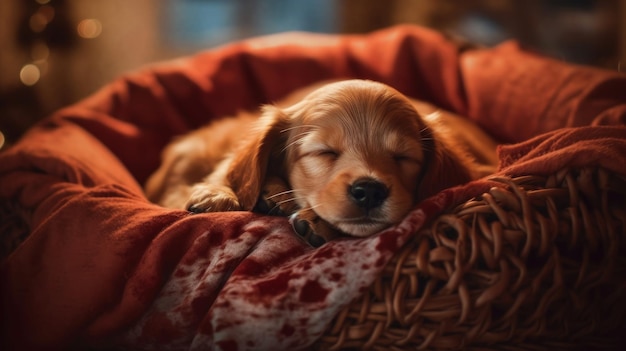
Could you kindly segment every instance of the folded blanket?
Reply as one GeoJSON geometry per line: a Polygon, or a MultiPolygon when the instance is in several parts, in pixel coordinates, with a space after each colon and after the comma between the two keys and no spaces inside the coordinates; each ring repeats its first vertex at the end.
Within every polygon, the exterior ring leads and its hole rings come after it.
{"type": "Polygon", "coordinates": [[[29,214],[30,235],[0,266],[0,350],[59,349],[88,347],[173,350],[281,350],[304,349],[315,343],[337,312],[367,289],[394,254],[412,234],[445,209],[479,194],[495,184],[482,180],[444,191],[418,205],[401,223],[370,238],[339,240],[314,249],[299,241],[286,219],[243,212],[197,214],[161,208],[148,202],[139,186],[158,165],[160,149],[174,136],[216,118],[279,99],[290,91],[322,79],[345,77],[375,79],[393,86],[402,92],[470,118],[507,145],[500,148],[501,175],[546,174],[565,167],[600,166],[625,176],[626,126],[626,75],[561,63],[525,52],[512,42],[490,49],[463,51],[440,34],[418,27],[402,26],[360,36],[322,36],[300,33],[244,41],[145,69],[116,80],[92,96],[49,117],[24,136],[20,142],[0,155],[0,200],[13,203],[29,214]]]}

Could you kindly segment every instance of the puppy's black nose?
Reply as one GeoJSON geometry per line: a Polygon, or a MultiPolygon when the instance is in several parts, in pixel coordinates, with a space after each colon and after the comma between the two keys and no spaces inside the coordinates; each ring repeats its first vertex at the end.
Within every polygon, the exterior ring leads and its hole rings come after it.
{"type": "Polygon", "coordinates": [[[388,188],[382,183],[370,178],[364,178],[356,181],[350,186],[348,191],[351,199],[357,206],[366,209],[372,209],[378,207],[385,201],[389,194],[388,188]]]}

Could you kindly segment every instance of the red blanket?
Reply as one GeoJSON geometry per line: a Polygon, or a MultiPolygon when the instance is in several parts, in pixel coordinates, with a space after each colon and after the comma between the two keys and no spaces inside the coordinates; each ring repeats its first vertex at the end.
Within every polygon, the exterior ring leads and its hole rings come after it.
{"type": "Polygon", "coordinates": [[[60,111],[33,128],[18,144],[0,155],[0,200],[14,202],[31,213],[29,237],[0,265],[1,350],[81,348],[87,346],[139,349],[289,350],[308,347],[317,340],[336,313],[368,287],[407,238],[443,209],[477,195],[493,184],[483,180],[445,191],[419,205],[402,223],[370,238],[330,242],[316,250],[296,239],[286,219],[241,212],[190,215],[183,211],[163,209],[146,201],[140,185],[158,165],[160,149],[173,137],[212,119],[279,99],[293,89],[324,79],[343,77],[369,78],[389,84],[406,94],[471,118],[508,146],[500,148],[501,174],[548,174],[564,167],[600,166],[626,176],[626,75],[561,63],[523,51],[513,42],[495,48],[464,51],[441,35],[425,29],[402,26],[362,36],[325,36],[294,34],[245,41],[145,69],[116,80],[91,97],[60,111]]]}

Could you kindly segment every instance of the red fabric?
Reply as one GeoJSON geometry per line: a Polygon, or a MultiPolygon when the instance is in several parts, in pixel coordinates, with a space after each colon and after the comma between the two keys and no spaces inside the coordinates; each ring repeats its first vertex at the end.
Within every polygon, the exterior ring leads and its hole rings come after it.
{"type": "Polygon", "coordinates": [[[286,219],[240,212],[193,215],[149,204],[139,186],[158,165],[160,149],[174,136],[218,117],[279,99],[289,91],[321,79],[351,77],[375,79],[390,84],[406,94],[422,99],[473,119],[505,143],[519,143],[501,148],[501,172],[514,175],[552,172],[566,166],[602,166],[625,175],[626,126],[626,75],[561,63],[524,52],[512,42],[490,49],[462,52],[442,35],[422,28],[401,26],[361,36],[326,36],[295,34],[244,41],[145,69],[112,82],[90,98],[62,110],[32,129],[17,145],[0,155],[0,199],[10,199],[33,211],[31,236],[0,266],[1,350],[60,349],[90,345],[136,349],[273,350],[306,348],[318,338],[335,314],[370,285],[389,259],[413,232],[444,208],[484,191],[491,184],[481,181],[445,191],[420,204],[402,223],[368,239],[334,241],[314,250],[296,239],[286,219]]]}

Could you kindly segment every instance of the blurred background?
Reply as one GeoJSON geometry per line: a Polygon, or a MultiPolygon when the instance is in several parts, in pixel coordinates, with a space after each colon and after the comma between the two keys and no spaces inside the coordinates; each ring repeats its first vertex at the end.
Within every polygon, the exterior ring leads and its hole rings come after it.
{"type": "Polygon", "coordinates": [[[81,99],[121,74],[149,63],[189,54],[243,38],[292,30],[328,33],[363,33],[400,23],[419,24],[462,37],[471,42],[491,46],[513,37],[529,48],[561,60],[626,72],[626,0],[310,0],[0,0],[0,148],[15,141],[29,126],[59,108],[81,99]]]}

